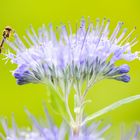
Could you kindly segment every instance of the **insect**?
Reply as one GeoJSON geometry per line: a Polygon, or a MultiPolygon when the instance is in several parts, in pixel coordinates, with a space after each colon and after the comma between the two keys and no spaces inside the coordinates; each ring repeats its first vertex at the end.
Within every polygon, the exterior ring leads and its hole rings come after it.
{"type": "Polygon", "coordinates": [[[3,46],[6,39],[9,38],[10,35],[12,31],[12,28],[10,26],[6,26],[3,32],[3,36],[2,34],[3,38],[0,44],[0,54],[2,52],[3,46]]]}

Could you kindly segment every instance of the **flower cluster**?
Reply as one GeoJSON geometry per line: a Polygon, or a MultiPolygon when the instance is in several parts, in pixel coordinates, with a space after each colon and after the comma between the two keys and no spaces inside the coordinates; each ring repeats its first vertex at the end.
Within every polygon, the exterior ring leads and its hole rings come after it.
{"type": "Polygon", "coordinates": [[[32,128],[24,129],[18,129],[14,120],[14,117],[12,120],[12,128],[9,128],[7,123],[6,120],[4,120],[2,121],[2,125],[4,129],[6,136],[5,136],[1,134],[0,137],[4,140],[63,140],[67,139],[66,137],[68,136],[68,140],[105,140],[104,133],[109,129],[110,125],[106,125],[106,126],[99,130],[98,128],[101,123],[101,121],[96,123],[94,123],[87,127],[83,127],[81,131],[79,136],[73,136],[69,127],[63,122],[59,128],[56,126],[55,126],[50,117],[48,114],[47,110],[45,108],[45,112],[47,117],[47,122],[49,123],[46,123],[45,127],[41,126],[38,122],[33,115],[32,115],[27,111],[26,111],[28,114],[33,123],[32,128]]]}
{"type": "MultiPolygon", "coordinates": [[[[112,125],[107,125],[101,129],[99,130],[98,128],[102,121],[100,121],[96,123],[95,122],[93,123],[89,126],[84,126],[81,131],[79,136],[73,136],[68,125],[63,122],[59,128],[56,126],[55,126],[46,109],[45,108],[45,112],[47,117],[47,122],[45,127],[41,126],[35,118],[35,117],[28,112],[27,112],[29,116],[33,123],[32,124],[32,128],[20,129],[17,126],[15,122],[14,117],[12,119],[12,128],[8,127],[6,120],[2,120],[2,125],[5,132],[5,135],[4,135],[0,133],[0,138],[2,138],[2,140],[65,140],[66,138],[69,140],[107,140],[108,138],[112,138],[114,137],[109,134],[109,135],[105,137],[104,134],[110,127],[112,125]],[[47,126],[49,127],[46,127],[47,126]]],[[[139,140],[140,138],[140,125],[137,124],[134,128],[130,128],[132,129],[127,133],[124,132],[124,127],[121,133],[121,137],[120,140],[139,140]]]]}
{"type": "Polygon", "coordinates": [[[24,45],[23,41],[15,33],[15,41],[11,42],[7,41],[8,44],[14,51],[8,53],[6,56],[11,59],[12,63],[16,63],[18,65],[17,69],[12,73],[17,80],[17,84],[22,85],[28,83],[45,83],[50,82],[57,85],[60,84],[62,90],[65,83],[76,83],[77,81],[82,83],[86,80],[90,86],[91,85],[98,81],[106,78],[113,79],[125,82],[129,82],[130,78],[127,74],[130,69],[128,65],[124,64],[120,66],[115,66],[115,62],[119,60],[123,59],[127,61],[131,61],[135,59],[139,59],[138,52],[132,53],[131,48],[137,43],[136,38],[131,39],[131,34],[134,32],[135,28],[127,35],[125,36],[126,32],[126,28],[118,37],[120,30],[123,23],[119,22],[111,35],[109,35],[109,27],[110,21],[103,20],[101,24],[98,19],[95,27],[91,22],[86,24],[85,20],[86,19],[82,18],[80,26],[74,34],[72,31],[71,26],[69,26],[69,30],[67,30],[65,24],[57,28],[59,34],[58,38],[51,24],[48,29],[43,25],[39,30],[37,35],[31,25],[31,32],[27,31],[28,38],[24,37],[25,41],[27,45],[24,45]]]}

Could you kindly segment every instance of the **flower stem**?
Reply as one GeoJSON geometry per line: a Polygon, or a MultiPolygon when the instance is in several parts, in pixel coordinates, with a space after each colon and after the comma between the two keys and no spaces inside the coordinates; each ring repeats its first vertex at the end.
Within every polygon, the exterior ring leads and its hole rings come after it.
{"type": "Polygon", "coordinates": [[[75,115],[75,121],[72,127],[73,133],[74,138],[75,136],[78,137],[80,133],[81,125],[82,121],[82,117],[83,113],[82,108],[83,103],[82,96],[80,89],[80,86],[78,82],[77,83],[76,98],[76,102],[75,100],[76,104],[74,109],[75,115]]]}
{"type": "Polygon", "coordinates": [[[73,122],[74,122],[74,120],[69,107],[68,100],[68,94],[65,95],[65,99],[66,109],[68,114],[70,118],[70,121],[73,122]]]}
{"type": "Polygon", "coordinates": [[[72,126],[73,135],[74,137],[78,137],[80,133],[81,125],[82,121],[81,120],[81,113],[79,112],[80,113],[76,113],[76,119],[73,125],[72,126]]]}

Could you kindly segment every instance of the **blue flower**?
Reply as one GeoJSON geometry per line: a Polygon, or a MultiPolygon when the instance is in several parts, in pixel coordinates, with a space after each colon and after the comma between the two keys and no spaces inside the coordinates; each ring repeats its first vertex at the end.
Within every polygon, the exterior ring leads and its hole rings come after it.
{"type": "Polygon", "coordinates": [[[131,128],[128,133],[124,134],[126,133],[122,133],[121,140],[139,140],[140,138],[140,125],[138,124],[136,125],[134,126],[136,127],[131,128]]]}
{"type": "Polygon", "coordinates": [[[50,82],[55,85],[55,82],[57,85],[60,81],[70,81],[74,84],[77,80],[82,83],[86,80],[92,84],[98,81],[106,78],[113,79],[125,82],[129,82],[130,78],[127,74],[130,70],[128,65],[124,64],[121,66],[115,66],[115,64],[118,60],[122,60],[131,61],[135,59],[139,59],[138,52],[132,53],[131,48],[137,43],[136,38],[131,39],[131,34],[135,31],[135,27],[127,36],[125,28],[120,34],[120,30],[123,24],[122,22],[119,22],[111,35],[109,35],[109,27],[110,21],[103,20],[100,24],[98,19],[95,27],[92,23],[86,23],[85,19],[82,17],[80,26],[75,33],[72,30],[70,25],[68,31],[65,25],[63,25],[54,30],[51,24],[48,29],[43,25],[39,30],[37,35],[31,25],[31,32],[27,31],[28,38],[24,37],[26,45],[20,39],[16,33],[15,36],[15,41],[13,42],[6,41],[11,48],[12,48],[12,52],[7,53],[6,56],[14,63],[18,65],[17,69],[12,73],[17,80],[17,84],[22,85],[28,83],[46,83],[50,82]],[[59,35],[57,37],[57,31],[59,35]]]}
{"type": "Polygon", "coordinates": [[[16,124],[14,118],[12,118],[12,128],[8,128],[8,124],[7,124],[6,120],[4,120],[2,121],[2,125],[3,127],[5,132],[5,136],[2,134],[0,134],[0,138],[2,138],[2,140],[67,140],[65,139],[72,140],[105,140],[104,133],[109,129],[110,125],[106,125],[106,126],[99,130],[98,128],[101,123],[101,121],[96,123],[94,123],[87,127],[83,127],[81,131],[79,136],[73,136],[70,129],[67,124],[66,125],[63,121],[59,129],[52,121],[52,120],[48,114],[47,110],[45,108],[45,112],[47,117],[47,121],[46,125],[40,125],[33,115],[32,115],[26,110],[27,113],[32,122],[32,128],[29,128],[19,129],[16,124]]]}

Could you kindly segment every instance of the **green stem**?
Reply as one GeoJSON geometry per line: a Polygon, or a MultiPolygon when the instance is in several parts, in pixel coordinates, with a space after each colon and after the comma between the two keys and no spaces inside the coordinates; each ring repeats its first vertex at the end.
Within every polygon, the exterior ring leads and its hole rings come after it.
{"type": "Polygon", "coordinates": [[[69,107],[68,100],[68,94],[66,92],[65,99],[66,109],[69,116],[70,118],[70,120],[73,124],[74,120],[72,114],[69,107]]]}
{"type": "Polygon", "coordinates": [[[79,84],[77,80],[76,84],[76,88],[77,86],[76,91],[76,96],[77,94],[76,99],[76,105],[74,111],[75,109],[75,119],[74,123],[72,127],[73,131],[73,135],[78,136],[80,132],[82,120],[82,111],[81,106],[82,108],[82,102],[81,97],[82,97],[81,92],[80,88],[81,89],[79,84]]]}
{"type": "Polygon", "coordinates": [[[90,115],[83,121],[82,125],[84,125],[88,122],[106,113],[119,107],[123,105],[134,101],[140,99],[140,93],[139,95],[128,97],[114,103],[108,106],[97,112],[90,115]]]}

